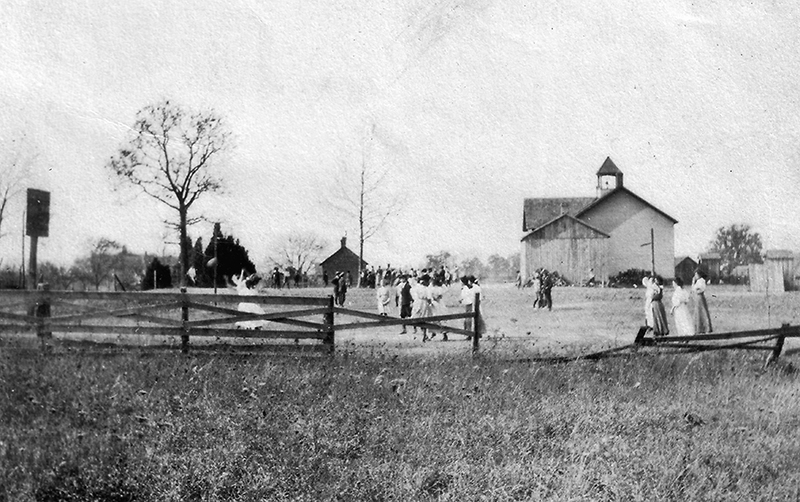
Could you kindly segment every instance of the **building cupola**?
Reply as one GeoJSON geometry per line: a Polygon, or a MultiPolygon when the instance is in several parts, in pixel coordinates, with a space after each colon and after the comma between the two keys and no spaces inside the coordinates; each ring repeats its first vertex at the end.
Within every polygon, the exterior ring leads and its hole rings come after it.
{"type": "Polygon", "coordinates": [[[616,189],[617,188],[623,188],[623,174],[608,156],[597,173],[597,197],[599,198],[616,189]]]}

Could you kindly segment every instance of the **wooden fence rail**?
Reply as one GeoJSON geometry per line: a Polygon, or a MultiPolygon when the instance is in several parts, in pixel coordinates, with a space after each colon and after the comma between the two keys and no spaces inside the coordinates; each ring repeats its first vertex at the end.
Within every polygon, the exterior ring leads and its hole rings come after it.
{"type": "MultiPolygon", "coordinates": [[[[188,352],[190,337],[267,339],[296,347],[301,347],[299,340],[316,340],[322,343],[316,347],[334,352],[336,331],[400,325],[411,325],[430,330],[461,334],[471,337],[473,352],[479,349],[480,304],[478,296],[473,312],[409,319],[394,318],[335,306],[333,297],[249,296],[222,294],[189,293],[183,288],[180,293],[168,292],[84,292],[40,290],[36,291],[0,291],[0,333],[36,332],[43,344],[55,333],[74,333],[181,337],[181,350],[188,352]],[[241,303],[280,308],[301,307],[289,310],[250,312],[223,305],[241,303]],[[447,326],[440,323],[459,319],[473,319],[473,330],[468,330],[447,326]],[[335,324],[337,316],[364,318],[370,321],[335,324]],[[267,323],[285,325],[295,329],[266,329],[267,323]],[[257,322],[258,329],[239,329],[244,325],[251,327],[257,322]],[[321,322],[307,319],[321,316],[321,322]],[[238,328],[229,328],[232,323],[238,328]]],[[[302,348],[313,347],[303,343],[302,348]]]]}
{"type": "Polygon", "coordinates": [[[634,345],[655,347],[670,348],[681,350],[702,351],[726,349],[755,350],[770,351],[766,364],[770,363],[781,355],[786,338],[800,338],[800,325],[794,326],[784,323],[781,327],[731,332],[711,333],[706,333],[689,336],[678,336],[646,337],[648,329],[644,326],[640,329],[635,338],[634,345]]]}

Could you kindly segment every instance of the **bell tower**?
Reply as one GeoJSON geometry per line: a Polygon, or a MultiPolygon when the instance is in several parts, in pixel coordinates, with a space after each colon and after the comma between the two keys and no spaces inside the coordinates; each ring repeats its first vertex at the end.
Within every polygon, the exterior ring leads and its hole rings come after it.
{"type": "Polygon", "coordinates": [[[597,197],[599,198],[616,189],[623,187],[623,174],[608,156],[597,173],[597,197]]]}

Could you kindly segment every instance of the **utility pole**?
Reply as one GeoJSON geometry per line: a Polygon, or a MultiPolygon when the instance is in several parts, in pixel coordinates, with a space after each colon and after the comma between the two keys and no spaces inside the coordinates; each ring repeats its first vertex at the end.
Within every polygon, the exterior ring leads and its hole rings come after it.
{"type": "Polygon", "coordinates": [[[656,273],[655,268],[655,262],[654,239],[654,230],[652,227],[650,230],[650,241],[640,245],[642,247],[649,246],[651,250],[651,272],[654,277],[656,273]]]}

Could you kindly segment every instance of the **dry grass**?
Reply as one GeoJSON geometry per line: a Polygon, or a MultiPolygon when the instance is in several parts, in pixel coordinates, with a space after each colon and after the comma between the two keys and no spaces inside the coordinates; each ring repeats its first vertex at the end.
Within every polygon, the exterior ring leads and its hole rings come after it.
{"type": "MultiPolygon", "coordinates": [[[[511,299],[520,292],[496,288],[487,292],[487,320],[494,325],[496,343],[486,341],[483,353],[474,360],[463,342],[425,344],[437,348],[422,356],[387,345],[380,334],[361,345],[353,333],[333,358],[274,357],[240,354],[189,354],[143,348],[118,351],[58,349],[48,354],[6,347],[0,354],[0,500],[755,500],[795,500],[800,497],[799,378],[789,357],[764,371],[764,355],[732,351],[699,355],[662,355],[652,352],[594,362],[551,364],[525,362],[517,356],[534,354],[547,337],[543,326],[530,335],[511,331],[539,319],[544,327],[564,316],[553,338],[589,333],[572,327],[577,322],[601,326],[615,315],[628,316],[635,327],[640,298],[597,302],[591,295],[635,295],[634,291],[564,290],[559,294],[586,295],[589,309],[531,313],[518,310],[516,322],[499,325],[503,308],[519,309],[511,299]]],[[[727,308],[719,299],[716,311],[758,312],[743,306],[759,298],[732,290],[727,308]]],[[[591,343],[613,343],[613,337],[602,332],[591,343]]],[[[409,338],[405,345],[423,346],[409,338]]]]}

